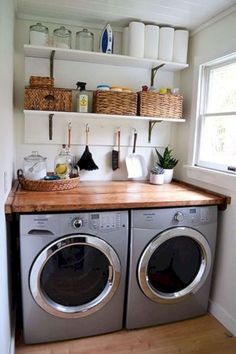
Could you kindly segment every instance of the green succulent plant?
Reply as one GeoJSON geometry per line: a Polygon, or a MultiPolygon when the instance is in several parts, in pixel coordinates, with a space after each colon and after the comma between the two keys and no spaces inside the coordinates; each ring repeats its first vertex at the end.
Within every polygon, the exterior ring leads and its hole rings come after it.
{"type": "Polygon", "coordinates": [[[177,165],[178,161],[178,160],[173,157],[172,150],[167,147],[169,146],[167,146],[164,151],[163,155],[162,156],[156,148],[155,149],[155,150],[157,154],[159,160],[158,165],[159,166],[164,169],[172,169],[177,165]]]}
{"type": "Polygon", "coordinates": [[[163,168],[158,165],[156,165],[151,169],[151,173],[155,175],[165,174],[164,173],[164,172],[163,168]]]}

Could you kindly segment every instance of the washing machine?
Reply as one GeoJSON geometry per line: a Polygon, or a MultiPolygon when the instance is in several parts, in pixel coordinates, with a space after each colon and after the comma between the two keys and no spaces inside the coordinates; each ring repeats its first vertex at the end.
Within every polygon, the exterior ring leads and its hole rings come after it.
{"type": "Polygon", "coordinates": [[[181,320],[201,315],[207,312],[216,240],[217,220],[217,206],[202,206],[198,207],[151,209],[147,210],[133,210],[131,214],[131,243],[126,323],[126,328],[130,329],[155,325],[181,320]]]}
{"type": "Polygon", "coordinates": [[[124,302],[126,276],[128,241],[128,211],[112,211],[110,212],[91,212],[52,214],[29,214],[20,216],[20,242],[22,297],[23,313],[23,327],[25,343],[36,343],[61,340],[82,337],[120,330],[123,324],[124,302]]]}

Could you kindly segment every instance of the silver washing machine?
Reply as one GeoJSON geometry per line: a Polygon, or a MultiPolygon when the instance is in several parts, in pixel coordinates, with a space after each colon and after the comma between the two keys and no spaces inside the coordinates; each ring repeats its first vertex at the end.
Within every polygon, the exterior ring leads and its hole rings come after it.
{"type": "Polygon", "coordinates": [[[217,223],[217,206],[205,206],[203,207],[173,208],[153,210],[134,210],[131,214],[131,248],[128,291],[126,326],[129,329],[161,324],[185,319],[204,314],[207,310],[215,248],[217,223]]]}
{"type": "Polygon", "coordinates": [[[24,338],[26,343],[36,343],[82,337],[115,331],[122,328],[123,322],[124,299],[127,263],[128,237],[128,211],[113,211],[111,212],[86,212],[66,214],[33,214],[20,216],[20,237],[21,271],[23,314],[23,322],[24,338]]]}

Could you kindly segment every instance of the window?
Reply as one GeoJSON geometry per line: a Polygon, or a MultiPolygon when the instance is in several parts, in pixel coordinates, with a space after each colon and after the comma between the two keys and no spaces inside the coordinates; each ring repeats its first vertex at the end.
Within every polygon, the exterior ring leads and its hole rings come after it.
{"type": "Polygon", "coordinates": [[[200,89],[198,123],[198,131],[196,148],[195,165],[201,167],[236,174],[236,54],[226,57],[219,60],[201,65],[200,70],[200,89]]]}

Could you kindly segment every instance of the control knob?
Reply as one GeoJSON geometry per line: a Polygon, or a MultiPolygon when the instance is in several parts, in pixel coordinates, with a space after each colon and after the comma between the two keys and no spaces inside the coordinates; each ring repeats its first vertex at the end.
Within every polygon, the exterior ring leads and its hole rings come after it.
{"type": "Polygon", "coordinates": [[[72,226],[76,229],[78,229],[83,225],[83,221],[79,218],[75,218],[72,222],[72,226]]]}
{"type": "Polygon", "coordinates": [[[174,217],[174,219],[178,222],[182,222],[184,220],[184,216],[182,212],[177,212],[174,217]]]}

